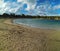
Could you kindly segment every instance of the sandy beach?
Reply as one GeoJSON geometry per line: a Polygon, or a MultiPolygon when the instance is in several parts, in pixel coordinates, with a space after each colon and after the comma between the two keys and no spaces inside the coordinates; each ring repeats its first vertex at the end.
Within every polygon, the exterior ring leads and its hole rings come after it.
{"type": "Polygon", "coordinates": [[[50,29],[46,29],[36,28],[31,27],[19,24],[16,24],[12,23],[13,19],[6,19],[2,18],[1,20],[0,18],[0,51],[60,51],[60,31],[50,29]]]}
{"type": "Polygon", "coordinates": [[[56,32],[56,30],[43,29],[37,28],[28,27],[23,25],[18,25],[12,23],[12,21],[11,23],[12,19],[7,19],[9,20],[4,21],[4,24],[7,24],[9,29],[9,33],[11,39],[8,40],[11,40],[11,44],[13,41],[13,45],[12,43],[11,48],[12,48],[11,51],[48,51],[50,49],[49,45],[48,45],[51,39],[51,38],[48,37],[56,32]],[[9,28],[9,27],[10,27],[11,28],[9,28]]]}

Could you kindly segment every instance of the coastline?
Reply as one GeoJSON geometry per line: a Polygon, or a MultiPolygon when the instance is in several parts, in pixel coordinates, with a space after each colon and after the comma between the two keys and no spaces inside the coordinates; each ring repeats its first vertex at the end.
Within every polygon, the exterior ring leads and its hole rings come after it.
{"type": "Polygon", "coordinates": [[[19,24],[15,24],[13,23],[13,19],[6,19],[8,20],[4,21],[5,24],[10,25],[13,27],[9,29],[13,29],[12,30],[16,28],[16,31],[18,31],[20,30],[21,27],[22,31],[21,29],[22,34],[24,29],[24,33],[26,33],[30,34],[30,33],[27,32],[31,32],[31,34],[40,34],[42,35],[43,33],[45,36],[49,36],[56,33],[57,32],[59,32],[60,30],[58,31],[59,30],[50,29],[46,29],[36,28],[24,25],[19,24]],[[18,29],[19,29],[19,30],[18,30],[18,29]]]}
{"type": "MultiPolygon", "coordinates": [[[[10,25],[17,27],[19,29],[18,27],[22,27],[20,28],[25,29],[32,30],[29,32],[33,31],[31,32],[39,33],[44,32],[46,35],[47,33],[50,34],[50,32],[55,32],[57,30],[51,29],[44,29],[32,27],[20,24],[14,24],[13,21],[15,19],[8,19],[3,23],[10,25]]],[[[26,32],[27,32],[27,31],[26,30],[26,32]]]]}
{"type": "MultiPolygon", "coordinates": [[[[28,51],[46,51],[47,50],[49,51],[50,47],[49,47],[50,45],[49,44],[50,44],[50,42],[52,42],[52,40],[54,40],[54,39],[52,39],[52,37],[51,37],[52,35],[56,34],[56,30],[50,30],[50,29],[40,29],[40,28],[32,28],[32,27],[24,26],[24,25],[13,24],[12,22],[13,19],[8,19],[4,21],[4,24],[7,24],[10,30],[9,31],[10,33],[9,33],[12,39],[14,39],[11,42],[16,41],[17,42],[17,45],[19,47],[19,51],[27,51],[28,50],[28,51]],[[48,47],[47,49],[46,47],[48,47]],[[30,48],[28,49],[28,48],[30,48]],[[20,46],[19,46],[20,45],[20,46]],[[23,48],[22,47],[23,47],[23,48]],[[23,49],[24,49],[24,50],[23,49]]],[[[12,46],[14,46],[14,44],[12,46]]],[[[16,51],[18,51],[17,49],[16,51]]],[[[55,42],[55,41],[54,41],[55,42]]],[[[14,42],[15,43],[15,42],[14,42]]],[[[16,45],[16,44],[15,44],[16,45]]],[[[52,47],[52,46],[51,46],[52,47]]],[[[17,48],[17,47],[16,48],[17,48]]],[[[15,49],[14,50],[15,50],[15,49]]]]}
{"type": "Polygon", "coordinates": [[[56,30],[54,29],[46,29],[35,27],[28,26],[21,24],[14,24],[13,21],[15,19],[8,19],[3,23],[8,24],[17,26],[24,27],[33,29],[37,29],[46,30],[56,30]]]}

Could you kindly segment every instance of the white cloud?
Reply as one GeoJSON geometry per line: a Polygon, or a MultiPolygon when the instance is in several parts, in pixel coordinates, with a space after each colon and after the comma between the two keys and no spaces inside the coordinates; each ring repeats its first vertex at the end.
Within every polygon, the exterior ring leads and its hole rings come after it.
{"type": "MultiPolygon", "coordinates": [[[[14,2],[2,2],[1,6],[2,5],[1,7],[0,5],[0,14],[7,13],[5,12],[11,13],[15,13],[24,6],[22,5],[24,4],[20,4],[20,7],[18,3],[14,2]]],[[[0,0],[0,2],[1,2],[1,1],[0,0]]]]}
{"type": "Polygon", "coordinates": [[[3,7],[4,8],[6,4],[5,5],[4,0],[0,0],[0,14],[3,14],[4,13],[3,9],[4,11],[3,7]]]}
{"type": "Polygon", "coordinates": [[[37,15],[42,15],[43,17],[43,15],[47,16],[48,14],[48,16],[52,15],[50,16],[54,15],[58,15],[59,14],[55,11],[53,10],[58,8],[59,10],[60,7],[55,8],[57,7],[55,6],[53,6],[53,8],[51,4],[43,3],[41,4],[38,6],[37,7],[35,10],[36,10],[37,15]]]}
{"type": "Polygon", "coordinates": [[[59,5],[55,5],[53,8],[54,10],[59,9],[60,9],[60,3],[59,5]]]}
{"type": "Polygon", "coordinates": [[[52,9],[51,5],[46,3],[43,3],[41,4],[34,9],[33,9],[29,11],[29,14],[34,15],[42,15],[40,16],[44,15],[48,15],[52,13],[49,12],[53,10],[52,9]]]}
{"type": "MultiPolygon", "coordinates": [[[[23,10],[23,9],[26,11],[27,11],[27,14],[29,14],[29,15],[54,15],[54,14],[57,15],[57,14],[53,13],[53,10],[60,9],[60,5],[56,5],[52,7],[51,4],[47,4],[47,3],[40,3],[40,5],[37,6],[36,5],[37,3],[36,0],[17,0],[17,2],[9,2],[9,1],[8,2],[4,2],[4,0],[0,0],[0,14],[3,14],[3,13],[16,13],[16,14],[19,13],[20,14],[20,10],[23,10]],[[27,4],[27,8],[24,9],[23,6],[24,6],[24,4],[27,4]],[[35,6],[36,6],[36,7],[35,6]]],[[[59,15],[60,15],[60,14],[59,15]]]]}
{"type": "Polygon", "coordinates": [[[15,7],[17,8],[11,8],[10,7],[9,12],[14,13],[16,13],[20,7],[15,7]]]}
{"type": "Polygon", "coordinates": [[[1,6],[4,2],[4,0],[0,0],[0,4],[1,6]]]}
{"type": "Polygon", "coordinates": [[[28,11],[35,8],[36,4],[36,0],[17,0],[17,2],[22,2],[24,5],[26,2],[27,6],[26,10],[28,10],[28,11]]]}

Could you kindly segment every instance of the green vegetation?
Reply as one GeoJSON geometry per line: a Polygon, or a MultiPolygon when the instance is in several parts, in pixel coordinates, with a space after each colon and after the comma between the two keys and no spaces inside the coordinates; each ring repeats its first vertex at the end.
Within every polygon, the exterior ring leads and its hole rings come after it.
{"type": "Polygon", "coordinates": [[[45,19],[57,20],[60,20],[60,16],[40,16],[38,15],[34,16],[30,15],[26,15],[22,14],[23,15],[17,15],[13,13],[9,14],[5,13],[2,15],[0,15],[0,18],[34,18],[45,19]]]}

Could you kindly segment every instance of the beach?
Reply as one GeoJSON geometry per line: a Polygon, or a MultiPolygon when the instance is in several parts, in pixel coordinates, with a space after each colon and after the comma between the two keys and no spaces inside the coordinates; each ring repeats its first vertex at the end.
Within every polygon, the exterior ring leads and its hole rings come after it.
{"type": "MultiPolygon", "coordinates": [[[[2,34],[2,30],[0,30],[1,33],[0,33],[0,39],[1,39],[0,44],[1,44],[1,48],[0,48],[1,51],[52,51],[59,47],[54,46],[55,44],[52,43],[55,43],[55,40],[57,40],[57,43],[59,41],[58,37],[56,38],[57,31],[56,30],[53,30],[51,29],[51,30],[50,29],[40,29],[40,28],[33,28],[34,27],[24,26],[24,25],[17,25],[17,24],[14,24],[12,22],[13,19],[6,19],[6,20],[5,19],[2,25],[4,25],[5,26],[3,30],[4,30],[2,34]],[[55,37],[54,40],[53,37],[55,37]],[[55,35],[54,35],[55,34],[55,35]],[[58,39],[58,40],[57,39],[58,39]],[[53,44],[53,45],[52,45],[53,44]],[[53,48],[52,47],[53,47],[53,48]]],[[[3,27],[0,28],[0,29],[2,29],[3,27]]],[[[59,33],[58,33],[58,36],[59,36],[59,33]]],[[[57,45],[59,45],[57,44],[57,45]]],[[[60,44],[60,43],[59,44],[60,44]]]]}

